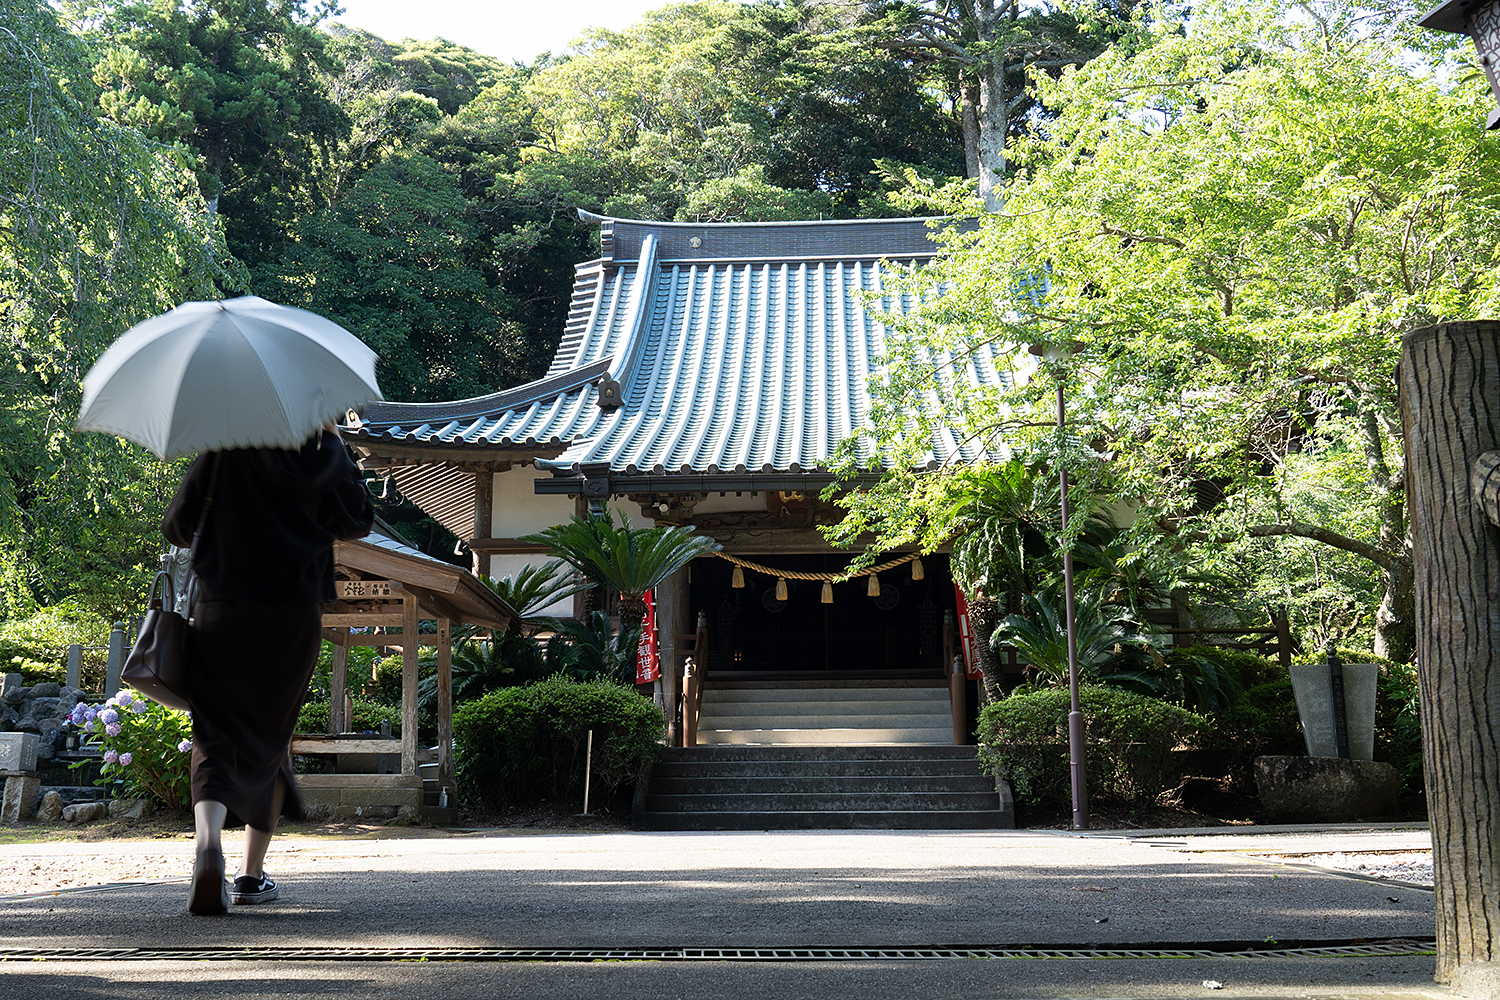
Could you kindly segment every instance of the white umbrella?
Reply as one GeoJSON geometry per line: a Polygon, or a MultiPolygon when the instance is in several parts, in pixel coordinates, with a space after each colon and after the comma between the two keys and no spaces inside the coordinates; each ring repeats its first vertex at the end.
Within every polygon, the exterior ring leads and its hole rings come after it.
{"type": "Polygon", "coordinates": [[[76,428],[115,434],[142,445],[166,460],[200,451],[252,447],[296,448],[309,439],[319,426],[382,397],[376,381],[374,352],[344,328],[316,314],[251,296],[216,302],[189,302],[131,328],[103,354],[83,380],[84,397],[76,428]]]}

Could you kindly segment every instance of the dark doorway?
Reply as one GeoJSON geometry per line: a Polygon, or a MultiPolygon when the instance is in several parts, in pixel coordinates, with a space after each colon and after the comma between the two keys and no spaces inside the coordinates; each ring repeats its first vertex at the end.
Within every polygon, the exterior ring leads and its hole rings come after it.
{"type": "MultiPolygon", "coordinates": [[[[707,613],[710,651],[708,667],[720,679],[729,673],[831,673],[837,675],[873,674],[910,677],[943,677],[943,624],[955,605],[946,555],[924,556],[925,579],[912,581],[910,564],[880,574],[881,597],[869,597],[867,577],[833,585],[833,604],[821,603],[822,582],[787,579],[787,600],[775,599],[776,579],[746,570],[744,589],[732,588],[733,565],[719,558],[700,559],[692,565],[691,609],[707,613]]],[[[849,554],[746,556],[750,560],[779,569],[817,573],[834,573],[848,565],[849,554]]]]}

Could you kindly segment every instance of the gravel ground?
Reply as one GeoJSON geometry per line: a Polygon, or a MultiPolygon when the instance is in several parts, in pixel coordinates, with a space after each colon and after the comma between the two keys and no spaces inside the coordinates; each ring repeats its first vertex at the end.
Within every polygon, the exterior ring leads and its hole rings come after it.
{"type": "Polygon", "coordinates": [[[1371,878],[1391,880],[1430,887],[1434,885],[1433,867],[1431,851],[1411,851],[1407,852],[1300,854],[1292,855],[1262,855],[1271,860],[1278,860],[1357,874],[1371,878]]]}

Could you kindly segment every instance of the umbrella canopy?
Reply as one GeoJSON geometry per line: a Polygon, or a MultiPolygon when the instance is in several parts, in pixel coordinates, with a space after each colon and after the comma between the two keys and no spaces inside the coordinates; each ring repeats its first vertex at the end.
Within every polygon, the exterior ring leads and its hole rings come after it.
{"type": "Polygon", "coordinates": [[[189,302],[131,328],[108,349],[83,379],[84,398],[76,429],[116,434],[142,445],[165,460],[201,451],[253,447],[298,448],[324,423],[382,398],[375,376],[376,354],[347,330],[315,314],[252,296],[213,302],[189,302]]]}

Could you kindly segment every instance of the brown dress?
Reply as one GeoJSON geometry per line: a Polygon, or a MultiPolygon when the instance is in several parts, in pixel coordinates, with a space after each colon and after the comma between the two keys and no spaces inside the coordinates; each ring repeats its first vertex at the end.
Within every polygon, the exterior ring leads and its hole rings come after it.
{"type": "Polygon", "coordinates": [[[219,801],[228,808],[227,826],[247,825],[267,832],[275,826],[274,797],[278,778],[285,782],[286,796],[281,813],[297,819],[303,815],[287,749],[321,643],[321,605],[333,597],[332,543],[336,537],[357,538],[368,532],[374,516],[357,470],[337,436],[325,433],[298,450],[240,449],[201,455],[189,470],[163,522],[163,532],[175,545],[190,545],[208,496],[212,497],[193,562],[200,581],[195,620],[189,634],[194,655],[192,801],[219,801]]]}

